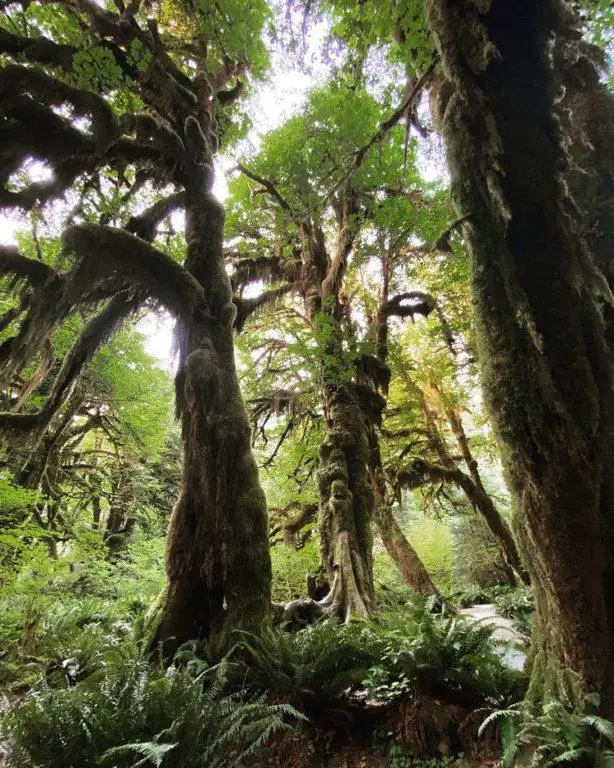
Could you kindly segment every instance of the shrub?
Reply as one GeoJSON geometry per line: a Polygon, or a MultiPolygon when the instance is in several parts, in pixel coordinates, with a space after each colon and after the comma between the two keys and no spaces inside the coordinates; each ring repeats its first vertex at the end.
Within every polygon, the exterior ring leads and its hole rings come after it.
{"type": "Polygon", "coordinates": [[[260,636],[244,633],[238,648],[245,653],[244,671],[246,683],[258,691],[267,691],[276,698],[288,701],[310,715],[338,705],[343,692],[352,686],[360,684],[377,658],[378,646],[370,643],[373,635],[366,629],[339,625],[333,622],[323,622],[292,633],[267,628],[260,636]]]}
{"type": "Polygon", "coordinates": [[[461,617],[450,617],[432,612],[432,599],[421,604],[416,603],[403,613],[385,616],[382,625],[371,630],[378,638],[374,644],[378,653],[378,659],[364,682],[373,697],[384,700],[395,698],[410,691],[458,702],[466,706],[477,706],[486,701],[502,703],[514,699],[525,681],[522,675],[505,667],[496,651],[496,647],[491,638],[492,628],[474,625],[461,617]]]}
{"type": "Polygon", "coordinates": [[[154,765],[166,768],[219,768],[230,765],[239,766],[262,749],[273,734],[288,727],[288,719],[301,716],[286,704],[269,705],[261,698],[250,701],[235,695],[223,695],[224,663],[215,668],[191,665],[181,669],[173,666],[166,670],[125,652],[74,687],[52,688],[46,682],[39,685],[28,700],[7,715],[4,725],[15,747],[16,765],[46,768],[92,768],[96,767],[131,768],[137,765],[154,765]]]}
{"type": "Polygon", "coordinates": [[[503,592],[497,595],[494,600],[498,611],[501,615],[511,619],[519,633],[528,638],[531,636],[532,628],[532,619],[534,611],[534,599],[531,589],[519,588],[517,589],[503,592]]]}
{"type": "Polygon", "coordinates": [[[302,597],[306,594],[307,584],[307,575],[318,570],[321,560],[317,542],[312,540],[299,549],[281,544],[271,548],[271,556],[273,576],[272,588],[274,601],[284,603],[293,599],[298,595],[302,597]]]}

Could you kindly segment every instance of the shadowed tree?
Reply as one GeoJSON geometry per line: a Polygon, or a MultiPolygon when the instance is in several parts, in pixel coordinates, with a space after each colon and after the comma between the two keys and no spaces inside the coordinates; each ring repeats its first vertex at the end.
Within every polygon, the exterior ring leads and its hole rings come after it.
{"type": "Polygon", "coordinates": [[[241,26],[230,23],[223,2],[211,14],[177,4],[160,13],[157,23],[134,3],[112,12],[88,0],[59,2],[50,22],[41,3],[12,4],[0,26],[0,119],[0,205],[29,211],[48,210],[65,196],[80,199],[77,206],[60,217],[62,252],[54,264],[27,257],[11,246],[0,249],[0,272],[26,288],[18,305],[2,318],[3,327],[20,320],[0,348],[2,387],[11,383],[27,363],[43,351],[51,333],[76,311],[86,311],[91,317],[66,357],[39,412],[0,414],[0,425],[14,434],[25,433],[32,445],[39,441],[95,352],[124,319],[145,302],[166,307],[177,319],[178,369],[176,379],[177,414],[181,418],[184,456],[182,489],[170,523],[167,551],[168,587],[160,602],[155,644],[163,643],[166,655],[187,639],[202,639],[219,646],[236,627],[257,628],[269,612],[271,579],[266,507],[250,445],[250,429],[235,370],[232,332],[236,311],[222,249],[224,209],[212,193],[214,160],[221,139],[233,136],[233,101],[241,94],[249,65],[263,65],[260,30],[268,11],[258,0],[245,7],[241,26]],[[31,157],[46,162],[53,172],[48,180],[15,183],[15,175],[31,157]],[[157,231],[177,208],[185,212],[185,237],[163,239],[157,231]]]}
{"type": "Polygon", "coordinates": [[[589,689],[603,693],[606,711],[612,712],[614,675],[612,648],[612,561],[610,549],[613,507],[607,488],[610,470],[613,420],[612,365],[600,303],[612,304],[611,291],[591,259],[562,180],[567,167],[560,126],[554,115],[559,83],[552,56],[553,41],[574,23],[564,2],[457,2],[430,0],[429,15],[446,79],[439,106],[452,178],[453,197],[459,213],[472,215],[463,228],[471,248],[472,286],[476,309],[477,338],[486,400],[493,419],[516,508],[516,527],[536,594],[537,606],[530,696],[564,689],[563,666],[576,671],[589,689]]]}

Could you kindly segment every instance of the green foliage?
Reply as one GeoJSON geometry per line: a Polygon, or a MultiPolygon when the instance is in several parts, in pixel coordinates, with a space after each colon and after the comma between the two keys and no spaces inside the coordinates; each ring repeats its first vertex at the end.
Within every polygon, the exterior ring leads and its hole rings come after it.
{"type": "Polygon", "coordinates": [[[487,702],[504,704],[518,695],[523,683],[523,676],[504,667],[491,638],[491,628],[477,626],[463,619],[433,612],[434,602],[415,599],[393,613],[383,615],[380,623],[342,626],[329,622],[313,625],[294,634],[268,629],[260,637],[248,636],[238,646],[247,653],[244,673],[246,682],[259,691],[269,691],[277,699],[287,700],[310,715],[338,706],[349,706],[349,690],[365,689],[369,699],[384,702],[419,694],[473,706],[487,702]]]}
{"type": "Polygon", "coordinates": [[[378,650],[378,660],[364,682],[371,695],[384,701],[397,698],[411,691],[433,696],[456,700],[470,706],[476,706],[485,701],[509,701],[518,693],[522,685],[522,676],[504,667],[491,639],[491,628],[476,625],[459,617],[440,615],[432,612],[433,601],[417,602],[401,613],[385,615],[382,626],[374,629],[375,637],[371,639],[378,650]]]}
{"type": "Polygon", "coordinates": [[[260,636],[245,635],[239,646],[247,655],[244,674],[247,684],[259,691],[267,691],[278,699],[287,700],[311,716],[323,714],[329,709],[341,704],[343,691],[360,683],[377,656],[377,647],[371,646],[367,635],[362,635],[360,630],[330,622],[322,622],[293,633],[269,629],[264,630],[260,636]]]}
{"type": "Polygon", "coordinates": [[[434,47],[426,17],[426,2],[422,0],[387,0],[383,3],[370,2],[327,0],[335,19],[334,33],[348,42],[350,46],[362,50],[368,45],[380,45],[395,42],[397,47],[392,52],[393,59],[403,61],[410,75],[423,72],[433,59],[434,47]]]}
{"type": "Polygon", "coordinates": [[[546,702],[538,709],[525,702],[506,709],[494,711],[483,722],[479,731],[480,735],[491,725],[497,723],[500,729],[503,752],[503,765],[534,768],[569,765],[590,765],[602,768],[614,765],[614,723],[604,719],[595,714],[599,701],[598,695],[584,696],[582,705],[575,711],[560,701],[554,700],[546,702]]]}
{"type": "Polygon", "coordinates": [[[30,505],[35,503],[39,497],[38,492],[14,484],[13,480],[4,473],[0,474],[0,511],[3,517],[10,515],[13,516],[16,512],[26,510],[30,505]]]}
{"type": "Polygon", "coordinates": [[[533,592],[529,589],[523,588],[518,588],[514,590],[505,590],[496,594],[494,601],[498,612],[502,615],[512,620],[515,626],[521,634],[527,637],[531,637],[533,613],[535,609],[533,592]]]}
{"type": "Polygon", "coordinates": [[[390,759],[389,768],[450,768],[463,765],[462,756],[463,755],[427,758],[422,758],[414,756],[408,753],[406,749],[401,745],[393,743],[388,750],[388,756],[390,759]]]}
{"type": "MultiPolygon", "coordinates": [[[[421,514],[406,505],[401,505],[395,512],[395,516],[438,588],[444,590],[452,585],[454,577],[454,570],[455,554],[451,529],[447,520],[421,514]]],[[[374,568],[383,582],[393,580],[390,567],[386,572],[380,571],[381,565],[375,563],[374,568]]]]}
{"type": "Polygon", "coordinates": [[[145,336],[131,329],[118,332],[110,342],[101,349],[92,361],[89,375],[99,396],[108,407],[113,409],[121,423],[126,440],[151,459],[157,459],[165,447],[172,421],[173,393],[172,378],[168,371],[162,369],[154,358],[144,350],[145,336]]]}
{"type": "Polygon", "coordinates": [[[98,766],[125,768],[152,764],[166,768],[212,768],[233,765],[240,766],[260,752],[274,734],[289,727],[288,720],[300,716],[290,707],[283,704],[268,706],[262,698],[250,700],[223,693],[225,667],[202,669],[170,667],[166,671],[133,654],[123,654],[99,669],[74,687],[54,688],[44,683],[36,688],[26,703],[16,708],[6,716],[4,725],[15,746],[19,765],[35,765],[41,768],[88,768],[98,766]]]}
{"type": "Polygon", "coordinates": [[[163,587],[163,540],[159,537],[137,536],[123,558],[113,565],[106,560],[102,543],[91,535],[74,540],[70,557],[51,559],[44,543],[33,543],[24,548],[20,538],[20,559],[11,561],[0,570],[0,683],[9,688],[22,688],[44,676],[57,682],[80,679],[102,664],[105,649],[125,642],[138,643],[146,637],[145,611],[163,587]]]}
{"type": "Polygon", "coordinates": [[[110,49],[102,46],[94,46],[79,50],[74,54],[72,72],[74,84],[80,88],[90,90],[112,90],[118,87],[124,81],[124,76],[110,49]]]}
{"type": "Polygon", "coordinates": [[[492,587],[506,580],[501,555],[493,536],[482,517],[474,515],[458,515],[453,520],[452,525],[455,547],[455,574],[457,583],[466,586],[477,586],[481,588],[487,588],[492,587]]]}
{"type": "Polygon", "coordinates": [[[446,598],[453,604],[462,608],[466,608],[475,605],[480,605],[496,603],[499,598],[504,596],[511,592],[515,592],[514,588],[504,585],[496,585],[496,586],[485,588],[474,586],[452,589],[446,592],[446,598]]]}
{"type": "Polygon", "coordinates": [[[272,599],[276,602],[287,602],[299,596],[303,597],[306,592],[306,583],[307,575],[316,572],[320,565],[320,555],[317,542],[312,540],[308,542],[302,547],[298,549],[279,544],[271,549],[271,558],[273,574],[272,599]]]}

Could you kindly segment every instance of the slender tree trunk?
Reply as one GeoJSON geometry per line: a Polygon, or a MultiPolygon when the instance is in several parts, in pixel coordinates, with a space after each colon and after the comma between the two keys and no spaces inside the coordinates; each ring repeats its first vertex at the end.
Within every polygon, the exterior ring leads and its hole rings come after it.
{"type": "Polygon", "coordinates": [[[461,485],[477,512],[483,516],[496,541],[507,569],[508,580],[513,587],[516,583],[515,572],[527,587],[530,583],[530,578],[523,564],[511,530],[495,505],[484,487],[478,466],[478,462],[472,454],[462,420],[458,411],[444,401],[441,391],[435,382],[430,382],[429,389],[439,406],[445,412],[453,434],[469,472],[471,484],[465,480],[461,485]]]}
{"type": "MultiPolygon", "coordinates": [[[[418,594],[427,595],[439,594],[424,564],[395,519],[385,484],[378,433],[374,425],[369,428],[368,438],[369,444],[368,470],[375,497],[375,521],[383,543],[390,556],[398,567],[404,582],[414,589],[418,594]]],[[[383,310],[389,299],[390,267],[389,255],[381,255],[382,271],[382,281],[379,299],[379,309],[374,321],[377,359],[387,367],[388,353],[388,315],[383,310]]],[[[384,244],[380,242],[380,248],[384,249],[384,244]]]]}
{"type": "Polygon", "coordinates": [[[383,544],[400,571],[404,582],[411,587],[419,594],[427,596],[432,595],[437,595],[438,591],[420,558],[407,539],[395,518],[385,484],[383,473],[379,440],[374,428],[371,428],[369,435],[369,455],[368,466],[371,483],[375,496],[375,519],[383,544]]]}
{"type": "Polygon", "coordinates": [[[536,594],[537,609],[530,697],[566,690],[563,668],[574,669],[589,690],[603,694],[606,713],[613,712],[614,661],[611,624],[606,606],[610,555],[606,556],[602,542],[603,529],[612,525],[612,507],[603,503],[604,458],[611,455],[613,416],[612,364],[596,296],[613,300],[601,275],[597,272],[572,218],[562,178],[566,166],[559,129],[553,113],[557,93],[551,58],[553,37],[567,10],[558,0],[481,3],[482,14],[474,2],[451,0],[429,0],[429,20],[441,54],[443,70],[451,86],[442,121],[447,146],[454,199],[460,213],[472,215],[465,229],[470,246],[477,337],[486,401],[493,420],[516,509],[515,523],[536,594]]]}

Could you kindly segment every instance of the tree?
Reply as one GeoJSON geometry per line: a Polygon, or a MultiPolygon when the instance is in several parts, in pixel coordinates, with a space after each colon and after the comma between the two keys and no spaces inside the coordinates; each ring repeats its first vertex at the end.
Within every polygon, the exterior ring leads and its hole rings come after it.
{"type": "Polygon", "coordinates": [[[20,302],[2,318],[3,328],[19,319],[19,328],[3,342],[0,355],[4,388],[44,349],[51,332],[77,311],[86,311],[90,318],[66,356],[42,407],[35,413],[1,415],[0,424],[15,433],[28,433],[32,444],[40,440],[97,349],[135,309],[145,302],[163,305],[177,317],[178,370],[176,380],[177,412],[182,421],[184,458],[182,490],[170,523],[167,558],[168,587],[159,607],[160,620],[153,644],[163,643],[168,655],[183,641],[196,638],[218,646],[235,627],[257,628],[269,612],[271,578],[265,501],[250,447],[250,431],[234,364],[232,329],[236,313],[222,249],[224,210],[212,193],[214,159],[221,141],[237,136],[233,104],[243,91],[250,66],[261,70],[265,61],[259,34],[268,9],[258,0],[241,9],[242,25],[227,23],[240,10],[231,2],[216,5],[215,11],[165,3],[157,8],[158,23],[137,5],[118,2],[116,11],[81,0],[73,2],[13,5],[2,18],[0,44],[5,64],[0,73],[2,151],[0,204],[29,211],[50,210],[65,195],[79,198],[75,209],[60,214],[61,252],[53,265],[5,246],[0,252],[0,271],[25,287],[20,302]],[[54,172],[48,180],[18,182],[15,175],[30,156],[49,164],[54,172]],[[177,208],[185,211],[185,237],[159,235],[160,226],[177,208]]]}
{"type": "MultiPolygon", "coordinates": [[[[357,250],[361,238],[372,239],[375,231],[384,231],[385,221],[401,230],[395,234],[404,246],[422,216],[404,223],[403,213],[415,214],[422,197],[412,197],[412,185],[418,183],[417,173],[410,163],[400,172],[395,165],[405,157],[404,132],[398,124],[421,85],[386,119],[354,70],[353,76],[339,75],[339,82],[313,93],[305,112],[265,138],[260,155],[238,166],[243,175],[233,183],[228,235],[239,239],[234,259],[233,282],[243,288],[261,279],[273,285],[258,297],[245,300],[248,307],[299,293],[304,311],[293,303],[295,315],[301,313],[308,335],[304,357],[315,360],[313,385],[319,395],[327,429],[320,455],[320,528],[324,561],[333,586],[330,601],[335,610],[345,614],[348,600],[355,603],[350,612],[369,616],[373,599],[370,572],[370,523],[374,509],[373,489],[379,496],[377,522],[385,523],[384,538],[411,584],[429,595],[436,589],[394,520],[378,474],[376,425],[380,419],[389,377],[386,360],[376,358],[376,333],[357,338],[350,302],[350,275],[362,257],[357,250]],[[360,601],[351,596],[357,584],[360,601]],[[394,140],[385,143],[394,128],[394,140]],[[378,152],[371,149],[381,142],[378,152]]],[[[280,407],[279,388],[261,394],[262,401],[280,407]]],[[[299,392],[285,402],[296,404],[299,392]]]]}
{"type": "Polygon", "coordinates": [[[551,54],[551,42],[572,24],[566,5],[556,2],[482,3],[431,0],[429,18],[446,80],[438,109],[447,146],[454,200],[460,214],[472,216],[463,228],[470,245],[478,345],[486,399],[496,430],[508,479],[516,505],[516,527],[536,592],[537,608],[531,695],[562,690],[561,667],[571,667],[590,689],[604,694],[606,711],[612,708],[612,565],[606,543],[610,541],[612,511],[609,494],[601,492],[607,480],[612,438],[612,365],[599,304],[613,298],[582,240],[561,179],[567,164],[554,112],[557,81],[551,54]]]}

